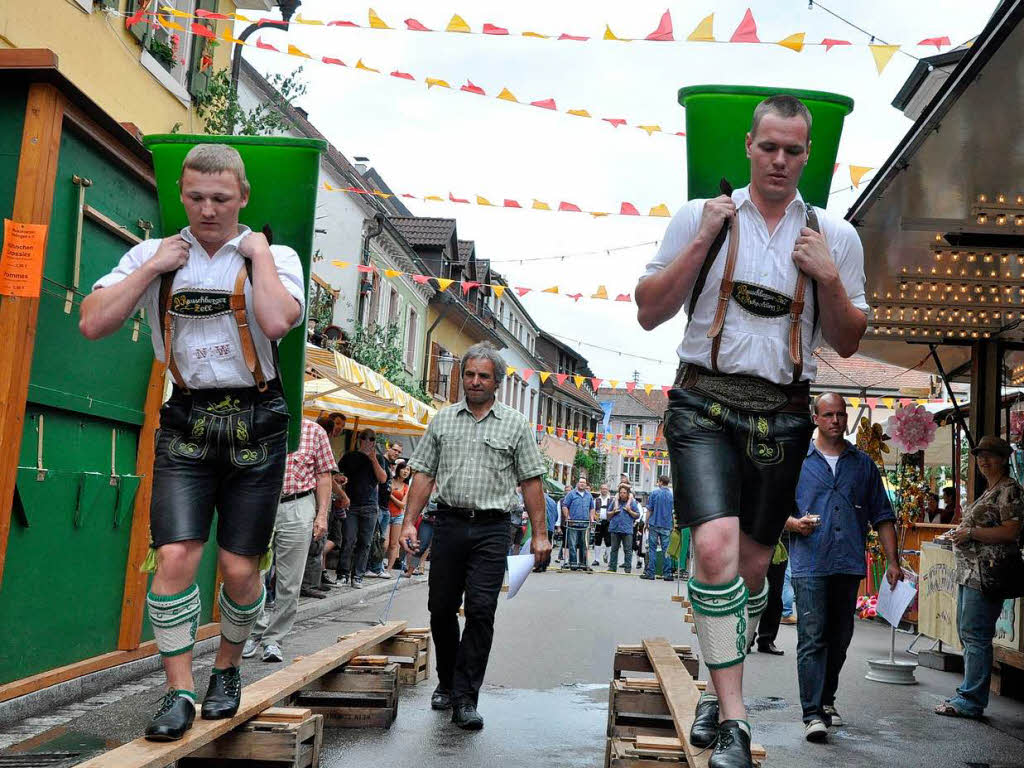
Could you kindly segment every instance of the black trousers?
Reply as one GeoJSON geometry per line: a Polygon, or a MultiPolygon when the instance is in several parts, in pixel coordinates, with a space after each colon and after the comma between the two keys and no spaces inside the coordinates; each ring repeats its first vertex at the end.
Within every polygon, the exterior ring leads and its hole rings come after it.
{"type": "Polygon", "coordinates": [[[484,678],[493,636],[494,617],[506,566],[506,556],[510,542],[510,528],[506,517],[489,522],[471,522],[457,518],[438,516],[432,541],[428,604],[440,688],[451,691],[453,700],[468,700],[475,704],[484,678]],[[465,626],[460,639],[458,617],[460,603],[465,608],[465,626]]]}
{"type": "Polygon", "coordinates": [[[788,560],[777,564],[770,564],[767,573],[767,580],[769,588],[767,605],[759,621],[756,641],[759,648],[766,646],[774,642],[778,634],[782,613],[782,594],[788,560]]]}

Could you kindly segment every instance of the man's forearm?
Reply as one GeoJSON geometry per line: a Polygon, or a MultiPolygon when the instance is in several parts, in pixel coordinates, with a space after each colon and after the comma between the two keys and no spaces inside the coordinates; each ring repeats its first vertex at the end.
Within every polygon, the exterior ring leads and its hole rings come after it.
{"type": "Polygon", "coordinates": [[[699,237],[692,241],[662,270],[641,280],[636,287],[634,294],[638,307],[638,321],[645,330],[651,330],[675,316],[692,290],[701,266],[708,254],[712,242],[699,237]]]}
{"type": "Polygon", "coordinates": [[[406,509],[407,523],[410,515],[414,523],[426,505],[434,488],[435,482],[434,477],[418,472],[412,479],[407,496],[407,504],[406,509]]]}
{"type": "Polygon", "coordinates": [[[317,484],[315,490],[316,507],[318,516],[326,516],[331,506],[332,490],[332,478],[330,472],[322,473],[317,476],[317,484]]]}
{"type": "Polygon", "coordinates": [[[830,284],[818,284],[818,299],[820,306],[819,316],[822,324],[822,334],[831,347],[843,358],[851,357],[857,350],[867,327],[867,319],[864,313],[852,304],[838,275],[830,284]]]}
{"type": "Polygon", "coordinates": [[[253,312],[261,329],[270,340],[277,340],[286,335],[298,320],[301,310],[299,303],[286,289],[280,279],[272,252],[268,251],[256,254],[252,260],[253,269],[252,282],[253,312]]]}
{"type": "Polygon", "coordinates": [[[880,542],[888,563],[899,566],[899,557],[897,540],[895,527],[892,521],[886,521],[879,524],[877,529],[880,542]]]}
{"type": "Polygon", "coordinates": [[[369,456],[371,462],[371,466],[378,483],[383,483],[387,481],[387,474],[380,464],[375,453],[371,453],[369,456]]]}
{"type": "MultiPolygon", "coordinates": [[[[141,297],[149,286],[159,275],[144,263],[140,268],[127,276],[124,280],[104,288],[97,289],[84,298],[80,307],[79,331],[88,339],[95,340],[109,335],[119,329],[133,312],[141,297]]],[[[162,329],[158,329],[159,318],[147,318],[155,331],[162,334],[162,329]]]]}
{"type": "Polygon", "coordinates": [[[532,478],[521,483],[523,498],[531,523],[532,533],[534,537],[542,536],[546,537],[547,528],[546,507],[540,478],[532,478]]]}

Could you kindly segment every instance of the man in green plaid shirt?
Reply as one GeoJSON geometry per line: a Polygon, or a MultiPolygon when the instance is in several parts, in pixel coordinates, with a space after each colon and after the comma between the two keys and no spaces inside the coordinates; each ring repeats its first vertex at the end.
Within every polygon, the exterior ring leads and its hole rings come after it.
{"type": "Polygon", "coordinates": [[[510,542],[509,510],[518,504],[516,485],[520,485],[532,528],[531,549],[537,566],[547,565],[552,547],[547,537],[546,508],[540,479],[547,472],[530,425],[522,414],[496,401],[495,394],[505,375],[506,363],[493,347],[478,343],[465,352],[461,366],[465,399],[442,410],[433,418],[408,464],[416,474],[410,488],[401,544],[410,555],[418,552],[416,521],[436,488],[437,514],[432,543],[428,601],[439,682],[430,702],[435,710],[453,709],[452,721],[465,730],[480,730],[484,723],[476,708],[493,637],[493,624],[510,542]],[[459,637],[458,608],[464,604],[465,629],[459,637]]]}

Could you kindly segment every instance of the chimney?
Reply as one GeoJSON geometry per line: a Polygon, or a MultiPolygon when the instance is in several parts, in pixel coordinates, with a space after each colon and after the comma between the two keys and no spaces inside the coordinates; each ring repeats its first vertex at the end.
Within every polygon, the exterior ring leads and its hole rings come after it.
{"type": "Polygon", "coordinates": [[[360,174],[365,173],[369,168],[369,158],[362,156],[357,156],[354,158],[355,162],[355,167],[360,174]]]}
{"type": "Polygon", "coordinates": [[[308,121],[309,117],[308,111],[301,107],[293,105],[294,108],[302,117],[308,121]]]}

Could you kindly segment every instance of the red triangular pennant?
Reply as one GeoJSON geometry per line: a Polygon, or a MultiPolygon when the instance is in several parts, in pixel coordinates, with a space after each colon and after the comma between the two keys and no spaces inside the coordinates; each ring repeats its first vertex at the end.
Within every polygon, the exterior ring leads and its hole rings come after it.
{"type": "Polygon", "coordinates": [[[846,46],[851,45],[850,41],[837,39],[827,38],[822,39],[822,45],[826,46],[826,52],[828,52],[832,47],[837,46],[846,46]]]}
{"type": "Polygon", "coordinates": [[[558,209],[559,211],[568,212],[581,212],[580,208],[574,204],[566,202],[560,202],[558,209]]]}
{"type": "Polygon", "coordinates": [[[735,43],[743,42],[748,43],[760,43],[757,33],[757,28],[750,9],[748,8],[740,24],[735,31],[729,41],[735,43]]]}
{"type": "Polygon", "coordinates": [[[568,297],[571,298],[575,301],[573,302],[578,302],[579,299],[582,298],[583,294],[579,293],[575,293],[577,294],[564,294],[568,297]]]}
{"type": "Polygon", "coordinates": [[[496,26],[488,23],[484,23],[483,28],[483,34],[498,35],[508,35],[509,33],[507,29],[502,27],[496,26]]]}
{"type": "Polygon", "coordinates": [[[530,105],[546,109],[553,110],[557,109],[555,101],[552,97],[548,99],[531,102],[530,101],[530,105]]]}
{"type": "Polygon", "coordinates": [[[877,408],[878,402],[878,397],[869,397],[866,398],[869,408],[873,409],[877,408]]]}
{"type": "Polygon", "coordinates": [[[471,289],[480,285],[480,283],[475,281],[464,281],[461,283],[463,295],[468,297],[468,294],[471,289]]]}
{"type": "Polygon", "coordinates": [[[602,379],[596,377],[592,377],[591,380],[592,385],[595,392],[600,388],[600,384],[602,383],[602,379]]]}
{"type": "Polygon", "coordinates": [[[662,385],[661,388],[663,395],[668,396],[669,390],[673,388],[672,387],[671,385],[662,385]]]}
{"type": "Polygon", "coordinates": [[[455,198],[450,191],[449,198],[450,202],[457,203],[467,204],[469,203],[468,199],[463,199],[455,198]]]}
{"type": "Polygon", "coordinates": [[[375,267],[371,265],[365,265],[359,264],[361,265],[357,265],[357,271],[364,273],[371,273],[376,271],[375,267]]]}
{"type": "Polygon", "coordinates": [[[520,204],[516,201],[511,199],[505,199],[502,207],[511,208],[521,208],[520,204]]]}
{"type": "Polygon", "coordinates": [[[528,293],[533,289],[529,288],[519,287],[515,287],[517,294],[521,297],[528,293]]]}
{"type": "Polygon", "coordinates": [[[258,49],[269,50],[275,51],[279,52],[279,49],[274,46],[270,44],[264,43],[261,38],[257,38],[256,44],[258,49]]]}
{"type": "Polygon", "coordinates": [[[191,32],[195,35],[209,39],[216,39],[216,35],[214,31],[205,25],[195,22],[191,23],[191,32]]]}
{"type": "Polygon", "coordinates": [[[625,294],[620,294],[616,297],[615,301],[622,302],[632,302],[631,294],[627,293],[625,294]]]}
{"type": "Polygon", "coordinates": [[[578,36],[570,35],[566,33],[562,33],[557,39],[559,40],[580,41],[586,41],[590,39],[589,37],[585,36],[578,36]]]}
{"type": "Polygon", "coordinates": [[[360,25],[350,21],[344,20],[336,20],[328,22],[327,26],[336,26],[345,27],[360,28],[360,25]]]}
{"type": "Polygon", "coordinates": [[[322,57],[322,62],[326,64],[330,64],[342,66],[346,66],[342,60],[336,58],[326,57],[322,57]]]}
{"type": "Polygon", "coordinates": [[[146,12],[147,4],[143,3],[139,7],[133,14],[126,18],[125,24],[126,28],[130,28],[142,20],[146,12]]]}
{"type": "Polygon", "coordinates": [[[484,96],[486,95],[484,90],[467,79],[467,84],[463,86],[459,89],[462,91],[484,96]]]}
{"type": "Polygon", "coordinates": [[[424,284],[428,283],[431,278],[427,275],[413,275],[412,277],[415,282],[419,284],[424,284]]]}
{"type": "Polygon", "coordinates": [[[560,374],[555,374],[555,376],[559,386],[565,385],[564,384],[569,375],[565,373],[558,373],[560,374]]]}
{"type": "Polygon", "coordinates": [[[918,44],[922,46],[927,45],[933,45],[940,51],[942,46],[950,46],[951,42],[949,36],[944,36],[942,37],[934,37],[921,40],[918,44]]]}
{"type": "Polygon", "coordinates": [[[622,202],[620,209],[620,215],[625,215],[638,216],[640,215],[638,210],[632,203],[626,202],[622,202]]]}
{"type": "Polygon", "coordinates": [[[521,369],[521,374],[524,380],[528,380],[532,377],[535,372],[534,369],[526,368],[521,369]]]}
{"type": "Polygon", "coordinates": [[[412,31],[421,31],[428,32],[433,31],[426,27],[416,19],[410,18],[405,20],[405,23],[408,29],[412,31]]]}
{"type": "Polygon", "coordinates": [[[411,80],[415,80],[415,78],[412,74],[408,73],[401,72],[396,70],[389,74],[393,77],[411,80]]]}
{"type": "Polygon", "coordinates": [[[610,123],[614,127],[618,127],[627,123],[626,119],[614,118],[601,118],[605,121],[610,123]]]}
{"type": "Polygon", "coordinates": [[[669,9],[664,12],[664,13],[656,30],[650,34],[644,39],[652,41],[674,41],[672,23],[669,9]]]}

